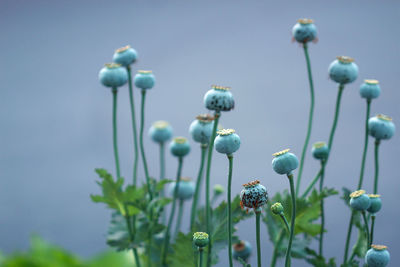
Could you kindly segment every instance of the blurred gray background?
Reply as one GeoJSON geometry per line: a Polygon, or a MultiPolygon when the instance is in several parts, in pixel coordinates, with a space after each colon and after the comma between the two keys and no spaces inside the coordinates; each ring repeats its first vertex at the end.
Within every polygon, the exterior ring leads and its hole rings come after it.
{"type": "MultiPolygon", "coordinates": [[[[0,250],[6,252],[27,249],[30,234],[37,233],[49,240],[83,256],[89,256],[106,249],[105,238],[110,212],[102,205],[91,203],[89,194],[99,192],[93,168],[104,167],[114,172],[111,119],[111,92],[97,81],[98,72],[105,62],[109,62],[115,49],[130,43],[138,52],[139,60],[132,69],[152,69],[157,79],[157,85],[148,93],[146,131],[152,122],[160,119],[167,120],[173,125],[175,134],[189,137],[188,127],[197,114],[204,113],[203,96],[212,84],[231,86],[236,102],[236,110],[222,114],[221,123],[225,128],[235,128],[242,140],[242,146],[235,156],[233,192],[239,193],[242,184],[257,177],[272,195],[289,187],[287,179],[274,173],[271,167],[272,153],[288,147],[299,156],[304,142],[309,104],[309,90],[303,49],[291,41],[291,29],[299,17],[313,18],[319,31],[319,43],[309,45],[316,92],[315,121],[311,141],[327,140],[332,121],[338,85],[328,79],[327,68],[337,55],[353,56],[360,69],[359,78],[344,91],[340,118],[325,181],[327,186],[339,189],[344,186],[354,189],[358,181],[364,130],[365,100],[360,98],[358,89],[364,78],[375,78],[381,81],[382,94],[372,105],[372,114],[383,113],[394,117],[394,122],[398,123],[400,41],[399,34],[400,3],[395,1],[183,1],[40,1],[0,0],[0,116],[1,120],[0,147],[0,250]]],[[[380,190],[384,205],[377,218],[375,242],[387,245],[392,253],[391,267],[400,265],[400,239],[398,210],[400,138],[397,133],[391,141],[382,141],[381,150],[380,190]]],[[[340,265],[350,213],[337,195],[326,200],[327,228],[325,254],[330,257],[336,256],[340,265]]],[[[133,148],[127,87],[119,92],[119,141],[122,172],[129,180],[132,170],[133,148]]],[[[227,161],[225,156],[214,153],[211,184],[227,185],[227,161]]],[[[199,146],[193,142],[193,150],[185,162],[183,175],[195,177],[199,163],[199,146]]],[[[158,176],[158,147],[147,138],[145,143],[152,175],[158,176]]],[[[372,191],[373,166],[372,141],[371,138],[365,177],[365,190],[372,191]]],[[[319,165],[308,152],[302,189],[318,170],[319,165]]],[[[250,218],[239,230],[239,235],[255,244],[254,218],[250,218]]],[[[266,228],[262,226],[263,262],[269,264],[272,247],[268,239],[266,228]]],[[[174,178],[177,164],[176,159],[168,156],[167,174],[174,178]]],[[[224,250],[220,266],[226,265],[224,250]]],[[[302,261],[294,266],[306,266],[302,261]]]]}

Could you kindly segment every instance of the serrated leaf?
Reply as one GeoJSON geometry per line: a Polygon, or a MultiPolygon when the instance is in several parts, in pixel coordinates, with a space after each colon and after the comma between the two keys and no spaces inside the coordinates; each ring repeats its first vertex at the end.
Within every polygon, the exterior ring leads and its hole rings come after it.
{"type": "Polygon", "coordinates": [[[358,228],[358,237],[356,242],[352,249],[352,251],[358,258],[363,259],[368,249],[367,240],[366,234],[363,228],[358,228]]]}
{"type": "Polygon", "coordinates": [[[120,214],[116,212],[115,212],[113,213],[112,214],[111,221],[108,229],[107,240],[107,244],[112,247],[116,248],[117,251],[120,251],[131,248],[131,243],[126,223],[126,219],[120,214]]]}
{"type": "MultiPolygon", "coordinates": [[[[192,233],[184,234],[180,232],[177,236],[175,243],[172,246],[174,253],[169,253],[167,259],[169,266],[179,267],[183,267],[194,266],[194,255],[195,251],[196,251],[192,241],[192,233]]],[[[205,258],[205,255],[202,256],[205,258]]]]}

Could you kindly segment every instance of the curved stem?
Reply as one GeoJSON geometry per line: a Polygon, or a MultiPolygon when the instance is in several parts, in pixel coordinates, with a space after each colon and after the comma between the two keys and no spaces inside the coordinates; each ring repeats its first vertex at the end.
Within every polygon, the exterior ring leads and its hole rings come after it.
{"type": "Polygon", "coordinates": [[[280,216],[285,225],[288,232],[289,234],[290,232],[290,227],[286,218],[283,212],[280,214],[280,216]]]}
{"type": "Polygon", "coordinates": [[[379,150],[380,140],[376,139],[375,144],[374,154],[375,162],[375,167],[374,184],[374,194],[377,194],[378,188],[379,169],[379,157],[378,159],[379,154],[379,150]]]}
{"type": "Polygon", "coordinates": [[[314,107],[315,98],[314,95],[314,88],[312,74],[311,69],[311,65],[309,56],[308,51],[308,47],[307,43],[304,43],[303,45],[307,66],[308,75],[310,90],[310,94],[311,98],[309,114],[307,132],[305,140],[302,151],[299,169],[296,186],[296,197],[299,193],[300,185],[303,169],[305,158],[306,153],[308,146],[312,128],[313,117],[314,107]]]}
{"type": "Polygon", "coordinates": [[[117,178],[120,178],[120,171],[119,156],[118,152],[117,133],[117,93],[118,91],[116,87],[114,87],[113,89],[112,87],[113,99],[113,143],[115,162],[116,168],[116,172],[117,178]]]}
{"type": "Polygon", "coordinates": [[[329,139],[328,146],[331,153],[331,149],[333,142],[333,140],[335,132],[337,126],[337,122],[339,117],[340,106],[342,94],[344,88],[344,84],[340,84],[338,90],[338,95],[337,95],[335,111],[334,119],[330,134],[329,139]]]}
{"type": "MultiPolygon", "coordinates": [[[[319,241],[319,254],[322,258],[323,254],[323,238],[325,221],[324,204],[324,198],[322,197],[320,201],[321,222],[321,227],[319,241]]],[[[322,160],[321,162],[321,166],[322,170],[319,189],[320,194],[321,194],[323,190],[324,174],[324,164],[322,160]]]]}
{"type": "Polygon", "coordinates": [[[368,220],[367,220],[365,211],[362,211],[362,216],[364,221],[366,234],[367,238],[367,246],[369,250],[370,248],[370,236],[369,231],[368,220]]]}
{"type": "Polygon", "coordinates": [[[370,115],[370,108],[371,100],[367,100],[367,106],[365,124],[365,130],[364,143],[364,147],[362,157],[361,167],[359,181],[357,189],[360,189],[362,186],[364,174],[365,164],[366,156],[368,148],[368,132],[369,134],[368,126],[368,122],[370,115]]]}
{"type": "Polygon", "coordinates": [[[307,196],[313,188],[316,183],[317,183],[320,178],[323,171],[322,166],[321,167],[319,171],[315,177],[305,191],[302,195],[301,198],[306,198],[307,196]]]}
{"type": "MultiPolygon", "coordinates": [[[[256,232],[257,250],[257,261],[258,267],[261,267],[261,253],[260,230],[260,219],[261,211],[257,212],[256,210],[256,232]]],[[[231,250],[230,248],[229,250],[231,250]]]]}
{"type": "Polygon", "coordinates": [[[231,191],[232,177],[233,161],[233,157],[232,153],[227,155],[229,161],[229,165],[228,182],[227,199],[228,203],[228,248],[229,266],[231,267],[233,266],[232,251],[232,219],[231,200],[231,191]]]}
{"type": "Polygon", "coordinates": [[[376,216],[374,215],[372,215],[371,218],[371,225],[370,238],[369,247],[371,247],[372,242],[373,244],[374,230],[375,220],[376,216]]]}
{"type": "Polygon", "coordinates": [[[138,151],[137,131],[136,120],[135,109],[134,105],[133,90],[132,80],[131,73],[131,69],[129,65],[125,68],[127,68],[128,74],[129,94],[130,106],[131,111],[132,127],[133,132],[134,150],[134,155],[133,176],[133,185],[135,185],[136,187],[137,181],[137,168],[139,156],[138,151]]]}
{"type": "Polygon", "coordinates": [[[206,231],[209,235],[209,242],[207,258],[207,267],[211,266],[212,245],[212,241],[211,220],[210,198],[210,177],[211,165],[212,153],[214,145],[214,142],[216,135],[217,128],[220,116],[220,112],[215,112],[214,116],[213,129],[212,135],[210,139],[208,151],[207,163],[206,176],[206,231]]]}
{"type": "Polygon", "coordinates": [[[180,180],[181,178],[181,173],[183,162],[183,158],[179,156],[178,161],[178,166],[176,182],[174,192],[172,204],[172,207],[166,231],[164,240],[164,244],[162,254],[162,262],[163,266],[166,266],[166,256],[168,252],[168,248],[170,236],[170,231],[176,207],[176,201],[178,193],[180,180]]]}
{"type": "Polygon", "coordinates": [[[290,233],[287,251],[286,252],[285,267],[289,267],[290,266],[291,258],[291,250],[294,233],[295,224],[296,210],[296,198],[294,185],[293,178],[293,174],[287,174],[288,177],[290,185],[291,196],[292,204],[292,213],[291,220],[290,233]]]}
{"type": "Polygon", "coordinates": [[[352,227],[354,220],[355,213],[356,212],[352,211],[350,221],[348,228],[346,240],[345,247],[344,257],[343,262],[343,266],[347,261],[348,257],[349,245],[351,237],[352,229],[352,227]]]}
{"type": "Polygon", "coordinates": [[[184,200],[181,199],[179,200],[178,215],[176,224],[174,237],[176,237],[178,235],[181,225],[183,212],[184,200]]]}
{"type": "Polygon", "coordinates": [[[153,195],[151,187],[149,174],[148,169],[147,162],[145,154],[143,142],[144,122],[145,99],[146,94],[146,90],[142,89],[141,91],[142,95],[141,104],[141,112],[140,131],[140,137],[139,135],[140,143],[140,150],[141,152],[144,169],[146,180],[146,182],[150,198],[151,201],[153,199],[153,195]]]}
{"type": "Polygon", "coordinates": [[[203,175],[204,163],[208,144],[201,144],[201,154],[200,165],[197,178],[195,192],[193,198],[191,210],[191,213],[190,228],[192,232],[194,229],[194,225],[197,208],[197,204],[199,196],[200,189],[201,187],[201,183],[203,175]]]}
{"type": "MultiPolygon", "coordinates": [[[[274,248],[273,255],[271,262],[270,267],[275,267],[277,261],[278,255],[278,249],[283,240],[284,235],[284,231],[282,228],[279,234],[277,243],[274,248]]],[[[288,232],[290,232],[289,229],[288,232]]]]}

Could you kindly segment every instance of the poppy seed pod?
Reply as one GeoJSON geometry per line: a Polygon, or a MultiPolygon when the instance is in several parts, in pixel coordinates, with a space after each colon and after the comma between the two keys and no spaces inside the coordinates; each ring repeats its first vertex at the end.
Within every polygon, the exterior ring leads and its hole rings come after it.
{"type": "Polygon", "coordinates": [[[224,193],[225,191],[224,187],[221,185],[220,184],[216,184],[215,186],[214,184],[213,191],[216,196],[218,196],[224,193]]]}
{"type": "Polygon", "coordinates": [[[360,91],[359,91],[362,98],[368,99],[370,100],[379,97],[381,91],[378,80],[368,79],[366,80],[364,80],[364,82],[360,87],[360,91]]]}
{"type": "Polygon", "coordinates": [[[254,209],[255,212],[259,212],[261,211],[261,207],[266,204],[268,200],[268,196],[266,188],[262,185],[261,185],[259,180],[254,180],[256,181],[253,181],[243,185],[244,187],[241,192],[240,195],[241,202],[240,203],[242,208],[245,207],[248,209],[254,209]]]}
{"type": "MultiPolygon", "coordinates": [[[[177,193],[177,198],[181,200],[186,200],[192,198],[194,194],[195,190],[195,185],[190,178],[184,177],[182,177],[179,183],[179,185],[177,193]]],[[[174,182],[170,184],[169,190],[171,195],[173,196],[176,185],[176,183],[174,182]]]]}
{"type": "Polygon", "coordinates": [[[193,241],[196,246],[200,248],[202,248],[208,245],[209,241],[209,235],[207,233],[203,232],[195,232],[193,235],[193,241]]]}
{"type": "Polygon", "coordinates": [[[183,137],[177,137],[173,139],[173,140],[170,144],[170,150],[173,155],[178,157],[182,157],[187,155],[190,151],[190,145],[187,139],[183,137]]]}
{"type": "Polygon", "coordinates": [[[235,152],[239,149],[241,143],[240,138],[235,132],[235,130],[231,129],[222,129],[224,130],[217,131],[218,136],[215,139],[215,149],[220,153],[229,155],[235,152]]]}
{"type": "Polygon", "coordinates": [[[367,252],[365,256],[365,262],[367,263],[368,267],[383,267],[387,266],[390,260],[390,254],[388,251],[386,246],[382,245],[376,245],[372,244],[371,247],[367,252]]]}
{"type": "Polygon", "coordinates": [[[299,163],[298,159],[294,154],[289,152],[290,150],[291,149],[286,149],[279,152],[273,154],[274,158],[272,161],[272,166],[275,172],[279,174],[289,174],[298,167],[299,163]]]}
{"type": "Polygon", "coordinates": [[[328,145],[324,142],[317,142],[312,145],[312,154],[315,159],[324,160],[325,160],[328,158],[329,154],[329,149],[328,145]]]}
{"type": "Polygon", "coordinates": [[[225,111],[229,111],[234,108],[234,101],[232,93],[230,91],[230,87],[226,87],[213,85],[211,90],[210,90],[205,94],[204,99],[204,103],[207,109],[217,111],[215,112],[225,111]]]}
{"type": "Polygon", "coordinates": [[[194,120],[191,124],[189,130],[190,133],[195,141],[202,144],[207,144],[210,142],[210,138],[212,134],[214,117],[212,115],[208,114],[202,114],[198,116],[197,115],[196,120],[194,120]]]}
{"type": "Polygon", "coordinates": [[[122,66],[126,67],[130,65],[135,62],[137,58],[137,54],[136,50],[135,50],[128,45],[127,46],[120,48],[116,50],[113,56],[113,60],[114,62],[122,65],[122,66]]]}
{"type": "Polygon", "coordinates": [[[108,63],[100,70],[99,75],[99,79],[102,84],[107,87],[117,88],[125,84],[128,80],[128,74],[126,69],[120,66],[122,65],[118,64],[112,63],[108,63]]]}
{"type": "Polygon", "coordinates": [[[251,254],[252,250],[251,244],[247,241],[239,241],[239,242],[233,245],[232,248],[233,255],[232,255],[235,260],[239,260],[237,259],[240,258],[245,261],[247,261],[247,260],[251,254]]]}
{"type": "Polygon", "coordinates": [[[274,203],[271,207],[271,210],[275,215],[279,215],[283,214],[284,210],[284,209],[281,203],[279,202],[274,203]]]}
{"type": "Polygon", "coordinates": [[[170,125],[167,121],[157,121],[152,124],[152,125],[149,130],[149,135],[153,141],[157,142],[158,143],[163,143],[167,141],[172,138],[173,132],[172,128],[170,125]]]}
{"type": "Polygon", "coordinates": [[[338,56],[337,59],[330,64],[328,72],[331,79],[336,82],[343,85],[349,83],[350,83],[356,80],[358,75],[358,66],[354,63],[354,59],[346,56],[338,56]]]}
{"type": "Polygon", "coordinates": [[[370,198],[365,194],[365,190],[359,190],[352,192],[350,195],[350,206],[354,209],[360,211],[364,211],[368,209],[371,203],[370,198]]]}
{"type": "Polygon", "coordinates": [[[134,85],[140,89],[144,90],[153,88],[153,87],[155,83],[155,78],[151,70],[139,70],[137,74],[136,74],[134,78],[134,85]]]}
{"type": "Polygon", "coordinates": [[[312,41],[316,38],[317,34],[317,30],[314,24],[312,19],[302,18],[304,19],[299,19],[292,29],[292,33],[295,40],[300,43],[306,43],[312,41]]]}
{"type": "Polygon", "coordinates": [[[375,194],[369,194],[368,196],[370,199],[370,203],[371,201],[369,208],[367,210],[369,213],[374,214],[380,211],[380,210],[382,206],[382,202],[380,196],[381,195],[375,194]]]}
{"type": "Polygon", "coordinates": [[[389,139],[394,135],[395,131],[395,126],[393,122],[392,123],[392,118],[382,114],[377,114],[379,115],[370,118],[368,122],[369,135],[379,140],[389,139]]]}

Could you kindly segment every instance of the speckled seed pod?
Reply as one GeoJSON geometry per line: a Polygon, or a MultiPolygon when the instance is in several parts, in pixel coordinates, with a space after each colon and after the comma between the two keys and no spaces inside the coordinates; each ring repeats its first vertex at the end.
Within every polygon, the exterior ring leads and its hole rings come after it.
{"type": "Polygon", "coordinates": [[[190,151],[190,145],[187,139],[183,137],[177,137],[173,139],[173,140],[170,144],[170,150],[173,155],[177,157],[182,157],[187,155],[190,151]]]}
{"type": "Polygon", "coordinates": [[[364,80],[364,82],[360,87],[360,94],[362,98],[368,99],[370,100],[379,97],[381,91],[378,80],[370,79],[366,79],[368,80],[364,80]]]}
{"type": "Polygon", "coordinates": [[[272,166],[275,172],[279,174],[289,174],[298,167],[299,163],[298,159],[294,154],[289,152],[290,150],[291,149],[286,149],[279,152],[273,154],[274,158],[272,161],[272,166]]]}
{"type": "MultiPolygon", "coordinates": [[[[177,198],[181,200],[186,200],[192,198],[193,194],[194,196],[195,189],[195,185],[191,179],[187,177],[182,177],[180,183],[179,181],[179,185],[177,194],[177,198]]],[[[169,190],[170,194],[173,196],[176,185],[175,181],[174,183],[170,183],[169,190]]]]}
{"type": "Polygon", "coordinates": [[[137,74],[136,74],[134,78],[134,85],[140,89],[145,89],[145,90],[153,88],[153,87],[155,83],[155,78],[151,70],[139,70],[137,74]]]}
{"type": "Polygon", "coordinates": [[[329,67],[329,75],[332,80],[340,84],[345,84],[350,83],[356,80],[358,75],[358,66],[354,63],[354,59],[346,56],[338,56],[336,60],[331,63],[329,67]]]}
{"type": "Polygon", "coordinates": [[[371,203],[370,198],[365,194],[365,190],[359,190],[352,192],[350,195],[350,206],[354,209],[360,211],[364,211],[368,209],[371,203]]]}
{"type": "Polygon", "coordinates": [[[196,120],[193,121],[190,126],[189,131],[194,141],[203,144],[208,144],[210,140],[212,133],[213,126],[214,116],[213,116],[209,114],[201,114],[196,117],[196,120]]]}
{"type": "Polygon", "coordinates": [[[111,87],[115,88],[119,87],[123,85],[127,82],[128,78],[128,74],[126,69],[120,66],[122,65],[113,63],[108,63],[100,70],[99,75],[99,79],[102,84],[107,87],[111,87]]]}
{"type": "Polygon", "coordinates": [[[278,215],[283,214],[284,210],[284,209],[281,203],[279,202],[274,203],[271,207],[271,211],[276,215],[278,215]]]}
{"type": "Polygon", "coordinates": [[[173,134],[173,130],[169,123],[166,121],[161,121],[161,120],[153,123],[149,130],[149,135],[153,141],[159,143],[163,143],[171,139],[173,134]]]}
{"type": "Polygon", "coordinates": [[[300,43],[306,43],[312,41],[316,38],[317,34],[317,30],[314,24],[312,19],[302,18],[303,19],[299,19],[292,29],[292,33],[295,40],[300,43]]]}
{"type": "Polygon", "coordinates": [[[242,209],[245,207],[248,209],[254,209],[255,212],[260,212],[262,207],[262,206],[266,204],[268,200],[268,196],[266,188],[262,185],[261,185],[259,180],[254,180],[256,181],[253,181],[243,185],[244,187],[241,192],[240,195],[241,202],[240,202],[242,209]]]}
{"type": "Polygon", "coordinates": [[[368,250],[365,256],[365,262],[367,263],[368,267],[383,267],[387,266],[390,260],[390,254],[388,251],[386,246],[382,245],[373,245],[375,244],[371,245],[371,249],[368,250]]]}
{"type": "Polygon", "coordinates": [[[210,90],[205,94],[204,99],[204,103],[207,109],[217,111],[217,112],[224,111],[229,111],[234,108],[234,101],[232,93],[230,91],[230,87],[226,87],[213,85],[211,90],[210,90]]]}
{"type": "Polygon", "coordinates": [[[251,254],[252,250],[251,244],[247,241],[244,241],[242,240],[232,246],[232,255],[235,260],[239,260],[237,259],[240,258],[244,260],[244,261],[248,261],[247,260],[251,254]]]}
{"type": "Polygon", "coordinates": [[[215,149],[220,153],[229,155],[235,152],[239,149],[241,143],[240,138],[235,132],[235,130],[231,129],[225,129],[217,131],[217,136],[215,139],[215,149]]]}
{"type": "Polygon", "coordinates": [[[193,235],[193,241],[196,246],[200,248],[202,248],[208,245],[209,241],[209,235],[207,233],[203,232],[195,232],[193,235]]]}
{"type": "Polygon", "coordinates": [[[325,160],[328,158],[329,154],[329,149],[328,145],[324,142],[317,142],[312,145],[312,154],[315,159],[324,160],[325,160]]]}
{"type": "Polygon", "coordinates": [[[380,210],[382,206],[382,202],[380,196],[381,195],[375,194],[368,194],[368,196],[370,199],[370,205],[368,209],[367,210],[369,213],[374,214],[380,211],[380,210]]]}
{"type": "Polygon", "coordinates": [[[379,140],[389,139],[394,135],[395,131],[395,126],[393,122],[391,117],[381,114],[378,115],[370,118],[368,122],[369,135],[379,140]]]}
{"type": "Polygon", "coordinates": [[[136,50],[135,50],[128,45],[127,46],[120,48],[116,50],[113,56],[113,60],[114,62],[122,65],[122,66],[126,67],[130,65],[135,62],[137,58],[137,54],[136,50]]]}

